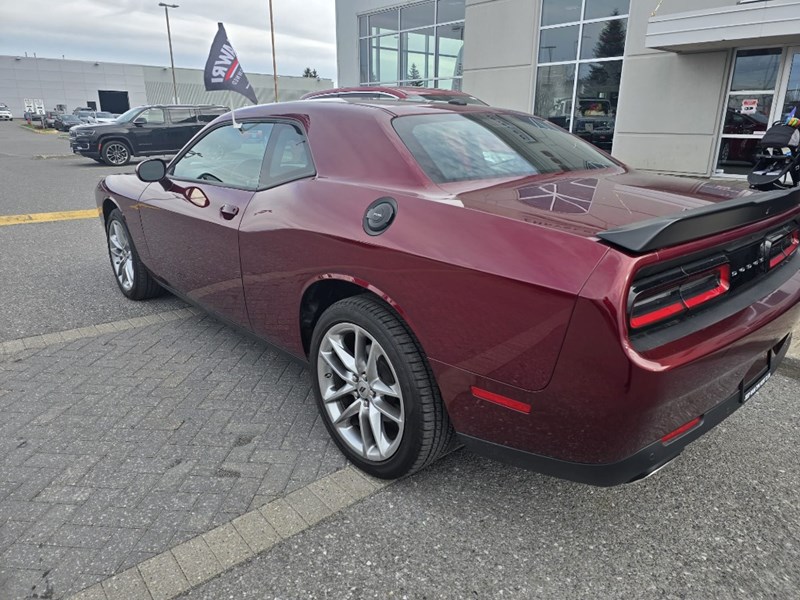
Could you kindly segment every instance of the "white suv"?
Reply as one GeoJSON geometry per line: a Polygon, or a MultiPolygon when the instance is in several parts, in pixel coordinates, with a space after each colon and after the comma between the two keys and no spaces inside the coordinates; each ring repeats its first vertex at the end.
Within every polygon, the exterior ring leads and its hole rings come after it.
{"type": "Polygon", "coordinates": [[[9,121],[13,120],[13,116],[9,108],[4,104],[0,104],[0,120],[9,120],[9,121]]]}

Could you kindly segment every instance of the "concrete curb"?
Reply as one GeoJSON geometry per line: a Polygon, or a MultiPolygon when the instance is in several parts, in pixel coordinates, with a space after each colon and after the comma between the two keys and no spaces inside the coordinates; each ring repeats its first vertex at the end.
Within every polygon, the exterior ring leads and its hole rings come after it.
{"type": "Polygon", "coordinates": [[[274,501],[213,529],[71,596],[72,600],[169,600],[216,577],[223,572],[244,562],[362,500],[387,486],[389,482],[372,478],[349,466],[274,501]]]}

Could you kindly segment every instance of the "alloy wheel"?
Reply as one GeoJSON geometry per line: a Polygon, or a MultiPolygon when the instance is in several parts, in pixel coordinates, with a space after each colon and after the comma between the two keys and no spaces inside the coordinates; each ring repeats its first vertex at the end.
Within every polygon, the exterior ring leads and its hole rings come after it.
{"type": "Polygon", "coordinates": [[[405,408],[400,383],[395,369],[382,346],[370,333],[357,325],[345,322],[334,325],[325,333],[319,348],[317,371],[319,387],[326,414],[339,438],[356,454],[366,460],[378,463],[390,459],[397,451],[402,440],[405,421],[405,408]]]}
{"type": "Polygon", "coordinates": [[[117,220],[113,220],[109,226],[108,239],[108,244],[115,275],[121,287],[126,291],[130,291],[134,285],[134,269],[131,245],[126,231],[123,225],[117,220]]]}
{"type": "Polygon", "coordinates": [[[129,158],[129,153],[127,148],[124,144],[116,142],[112,142],[106,146],[105,155],[109,162],[114,165],[122,165],[126,164],[129,158]]]}

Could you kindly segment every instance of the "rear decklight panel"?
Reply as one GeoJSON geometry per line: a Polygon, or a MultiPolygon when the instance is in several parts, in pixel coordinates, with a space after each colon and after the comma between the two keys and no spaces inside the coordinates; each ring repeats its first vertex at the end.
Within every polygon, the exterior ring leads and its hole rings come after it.
{"type": "Polygon", "coordinates": [[[711,251],[701,258],[687,258],[684,264],[672,262],[662,267],[647,267],[636,279],[628,292],[628,328],[635,347],[637,338],[644,338],[689,319],[754,286],[795,257],[800,249],[800,227],[795,221],[758,238],[752,238],[737,245],[711,251]]]}

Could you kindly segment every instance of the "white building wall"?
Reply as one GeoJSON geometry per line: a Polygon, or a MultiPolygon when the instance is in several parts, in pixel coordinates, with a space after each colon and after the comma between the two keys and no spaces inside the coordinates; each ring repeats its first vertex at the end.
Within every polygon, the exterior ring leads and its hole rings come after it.
{"type": "MultiPolygon", "coordinates": [[[[707,176],[711,174],[716,161],[723,107],[727,91],[731,54],[729,50],[688,54],[679,54],[645,48],[644,44],[648,21],[659,0],[632,0],[614,140],[614,155],[633,167],[661,172],[707,176]]],[[[662,3],[657,15],[676,13],[695,9],[734,5],[736,0],[673,0],[662,3]]]]}
{"type": "MultiPolygon", "coordinates": [[[[100,109],[98,90],[127,91],[130,107],[147,104],[172,102],[173,88],[170,68],[126,64],[25,57],[0,56],[0,101],[8,105],[16,117],[22,118],[25,98],[42,98],[48,111],[58,104],[66,104],[68,112],[93,100],[100,109]]],[[[235,108],[251,103],[245,96],[228,92],[208,92],[204,90],[202,69],[180,69],[175,70],[180,102],[221,104],[235,108]]],[[[332,80],[279,76],[279,100],[284,101],[296,99],[305,93],[333,87],[332,80]]],[[[246,73],[261,103],[274,102],[273,78],[271,74],[246,73]]]]}

